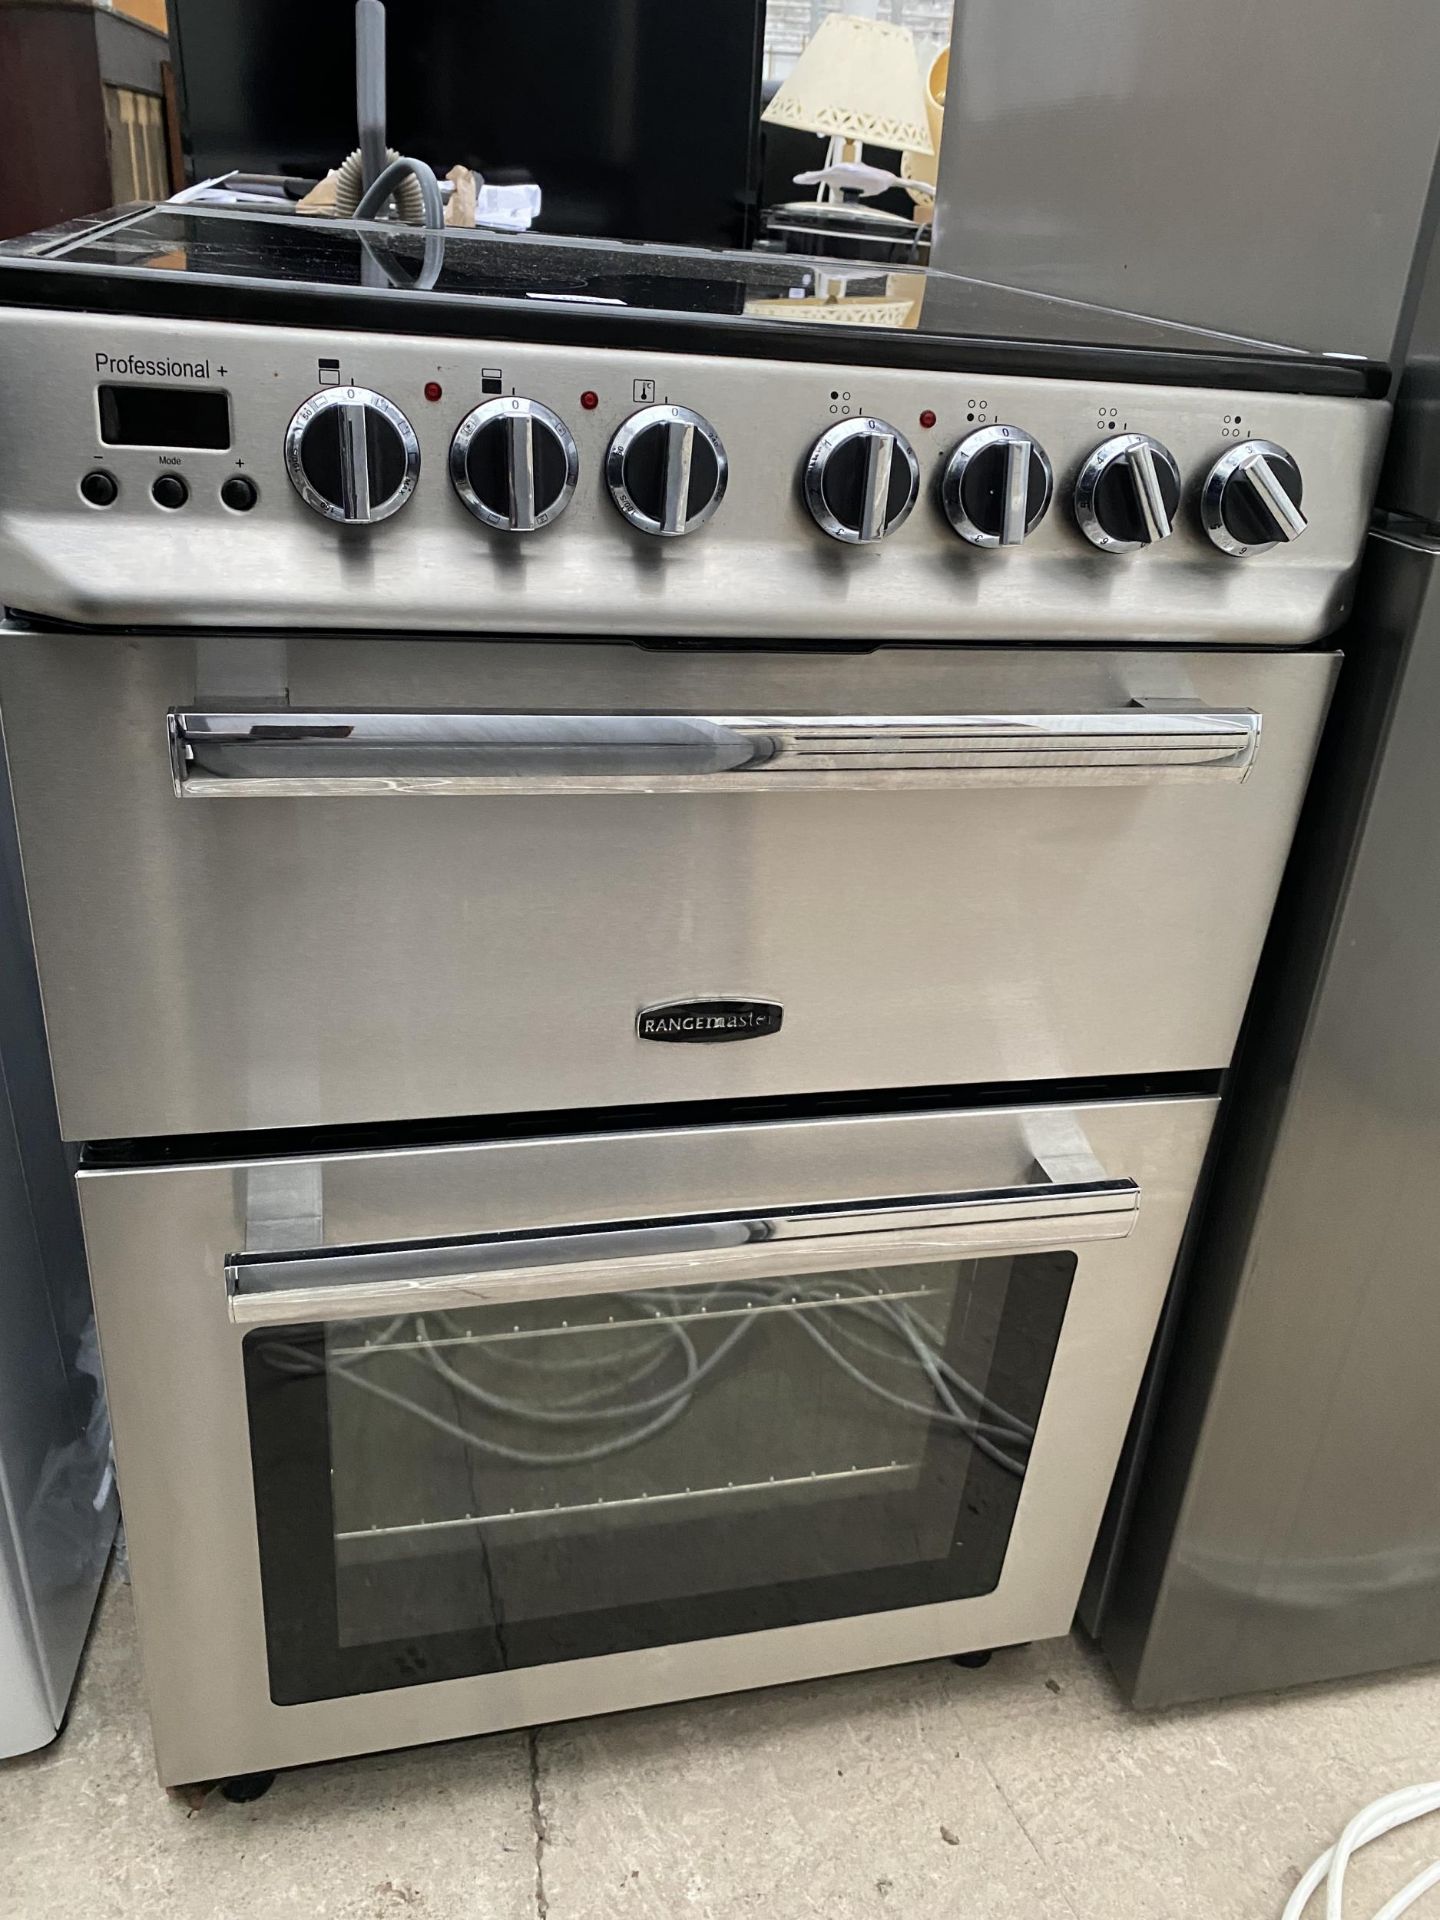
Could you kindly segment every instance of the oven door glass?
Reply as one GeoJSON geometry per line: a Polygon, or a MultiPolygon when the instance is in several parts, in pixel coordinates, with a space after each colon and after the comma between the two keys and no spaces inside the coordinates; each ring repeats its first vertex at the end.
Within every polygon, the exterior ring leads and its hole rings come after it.
{"type": "Polygon", "coordinates": [[[1074,1252],[1052,1251],[639,1287],[434,1311],[256,1327],[244,1347],[272,1698],[290,1703],[957,1599],[992,1591],[1000,1576],[1076,1268],[1074,1252]]]}

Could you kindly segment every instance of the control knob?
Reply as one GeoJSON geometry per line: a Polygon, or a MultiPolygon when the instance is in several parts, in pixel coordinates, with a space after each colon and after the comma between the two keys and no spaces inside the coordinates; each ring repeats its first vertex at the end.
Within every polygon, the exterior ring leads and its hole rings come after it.
{"type": "Polygon", "coordinates": [[[315,394],[295,413],[285,436],[285,463],[293,486],[310,507],[332,521],[357,525],[378,522],[397,512],[413,494],[419,475],[420,450],[413,428],[403,412],[385,396],[361,387],[332,387],[315,394]]]}
{"type": "Polygon", "coordinates": [[[919,471],[915,452],[902,433],[882,419],[859,417],[837,423],[819,436],[808,457],[803,478],[805,501],[815,521],[828,535],[848,543],[868,544],[882,539],[901,526],[913,508],[918,493],[919,471]]]}
{"type": "Polygon", "coordinates": [[[1250,440],[1228,450],[1211,469],[1201,493],[1202,522],[1211,540],[1226,553],[1241,557],[1267,551],[1278,544],[1299,538],[1309,524],[1301,508],[1304,484],[1297,462],[1284,448],[1265,440],[1250,440]]]}
{"type": "Polygon", "coordinates": [[[576,444],[562,418],[538,401],[513,395],[484,402],[466,416],[453,437],[449,459],[450,478],[459,498],[472,514],[489,527],[514,533],[531,532],[547,525],[562,513],[574,494],[580,466],[576,444]]]}
{"type": "Polygon", "coordinates": [[[941,503],[952,528],[973,545],[989,548],[1018,545],[1037,527],[1050,505],[1053,479],[1051,465],[1042,446],[1020,428],[996,423],[968,435],[954,450],[944,470],[941,485],[941,503]]]}
{"type": "Polygon", "coordinates": [[[1181,492],[1180,472],[1172,454],[1161,443],[1142,433],[1125,433],[1101,443],[1083,464],[1075,488],[1075,512],[1081,530],[1094,545],[1110,553],[1130,553],[1170,536],[1181,492]]]}
{"type": "Polygon", "coordinates": [[[724,445],[714,427],[701,414],[683,406],[664,404],[645,407],[629,416],[612,437],[606,458],[605,478],[615,505],[628,522],[645,533],[669,538],[684,535],[707,523],[723,500],[728,480],[728,461],[724,445]]]}

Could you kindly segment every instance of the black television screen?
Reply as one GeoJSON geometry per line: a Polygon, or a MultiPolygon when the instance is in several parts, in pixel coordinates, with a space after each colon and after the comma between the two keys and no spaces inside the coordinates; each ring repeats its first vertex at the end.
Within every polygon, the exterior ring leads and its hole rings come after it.
{"type": "MultiPolygon", "coordinates": [[[[388,126],[390,146],[424,159],[442,173],[459,162],[495,178],[533,178],[543,188],[542,231],[699,245],[748,245],[754,225],[763,0],[405,0],[391,0],[388,10],[388,126]]],[[[232,169],[319,177],[355,147],[354,0],[169,0],[188,153],[196,180],[232,169]]]]}

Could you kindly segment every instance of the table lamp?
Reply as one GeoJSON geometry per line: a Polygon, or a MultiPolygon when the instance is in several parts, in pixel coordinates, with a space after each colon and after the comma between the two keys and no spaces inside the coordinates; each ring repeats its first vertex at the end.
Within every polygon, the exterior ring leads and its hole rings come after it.
{"type": "MultiPolygon", "coordinates": [[[[765,121],[829,136],[823,174],[844,173],[844,162],[859,163],[864,141],[928,156],[934,149],[928,118],[926,94],[913,37],[906,27],[845,13],[827,15],[761,116],[765,121]]],[[[817,192],[817,205],[842,203],[843,187],[823,178],[817,192]]]]}

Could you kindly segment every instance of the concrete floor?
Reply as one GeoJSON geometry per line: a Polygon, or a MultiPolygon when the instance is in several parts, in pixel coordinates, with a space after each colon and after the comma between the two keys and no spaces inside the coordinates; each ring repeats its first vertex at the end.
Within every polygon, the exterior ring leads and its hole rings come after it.
{"type": "MultiPolygon", "coordinates": [[[[1277,1914],[1301,1870],[1363,1803],[1396,1785],[1437,1775],[1440,1669],[1166,1716],[1130,1715],[1092,1652],[1066,1641],[999,1656],[983,1673],[929,1665],[338,1764],[283,1775],[262,1802],[236,1807],[214,1795],[196,1810],[160,1792],[151,1770],[128,1588],[109,1587],[67,1731],[46,1753],[0,1767],[0,1915],[5,1920],[284,1920],[471,1920],[677,1920],[963,1916],[969,1920],[1251,1920],[1277,1914]]],[[[1346,1911],[1369,1915],[1440,1847],[1440,1817],[1381,1840],[1356,1862],[1346,1911]]]]}

